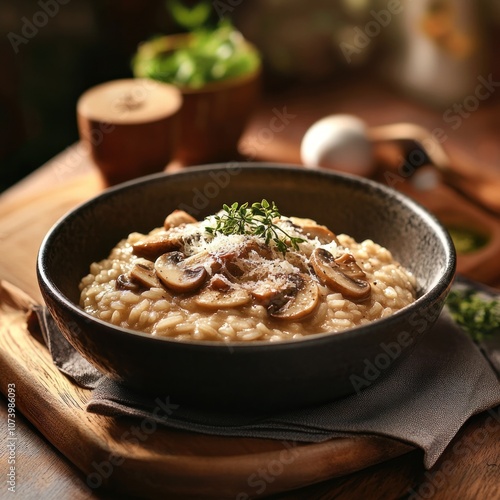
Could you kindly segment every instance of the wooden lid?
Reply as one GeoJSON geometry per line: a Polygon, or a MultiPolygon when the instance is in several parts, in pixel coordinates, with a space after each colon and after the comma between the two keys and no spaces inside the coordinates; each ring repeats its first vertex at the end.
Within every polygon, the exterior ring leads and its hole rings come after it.
{"type": "Polygon", "coordinates": [[[79,99],[77,105],[77,114],[90,120],[116,124],[135,124],[146,123],[161,120],[177,112],[182,104],[182,96],[180,92],[175,86],[148,79],[121,79],[107,82],[93,87],[85,92],[79,99]]]}

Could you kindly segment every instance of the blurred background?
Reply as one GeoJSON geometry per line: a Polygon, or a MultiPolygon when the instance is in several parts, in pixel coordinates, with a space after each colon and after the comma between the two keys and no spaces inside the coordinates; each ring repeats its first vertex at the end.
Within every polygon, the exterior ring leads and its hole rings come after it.
{"type": "MultiPolygon", "coordinates": [[[[403,96],[422,108],[444,116],[447,111],[449,128],[465,117],[468,108],[491,106],[500,99],[500,92],[495,93],[495,82],[500,80],[500,55],[497,49],[500,39],[500,3],[495,0],[260,0],[213,0],[209,19],[214,23],[227,16],[261,52],[264,64],[263,87],[265,97],[284,95],[294,89],[314,94],[318,88],[346,89],[355,81],[366,85],[373,81],[388,92],[403,96]],[[475,93],[479,76],[483,76],[491,87],[489,98],[463,101],[475,93]],[[452,108],[462,103],[466,108],[452,108]]],[[[78,140],[75,106],[79,96],[93,85],[113,79],[131,77],[131,59],[139,43],[155,35],[184,31],[169,13],[169,2],[164,0],[1,0],[0,8],[0,191],[5,189],[78,140]]],[[[490,116],[491,126],[500,128],[497,118],[490,116]]],[[[195,6],[197,2],[186,2],[187,6],[195,6]]]]}

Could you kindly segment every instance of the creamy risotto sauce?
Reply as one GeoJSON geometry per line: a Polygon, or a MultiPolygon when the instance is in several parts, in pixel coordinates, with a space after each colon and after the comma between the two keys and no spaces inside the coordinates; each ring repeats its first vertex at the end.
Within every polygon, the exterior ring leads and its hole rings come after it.
{"type": "Polygon", "coordinates": [[[179,340],[248,341],[258,340],[279,341],[324,332],[338,332],[391,315],[415,300],[415,280],[411,273],[394,260],[389,251],[371,240],[357,242],[346,234],[335,235],[331,230],[311,220],[281,216],[273,222],[285,235],[286,251],[260,236],[245,234],[226,235],[205,230],[214,222],[214,217],[199,222],[183,211],[175,211],[166,218],[164,227],[154,229],[148,234],[133,233],[118,243],[107,258],[90,266],[90,273],[81,280],[81,305],[87,313],[118,326],[179,340]],[[298,239],[299,243],[292,245],[288,237],[298,239]]]}

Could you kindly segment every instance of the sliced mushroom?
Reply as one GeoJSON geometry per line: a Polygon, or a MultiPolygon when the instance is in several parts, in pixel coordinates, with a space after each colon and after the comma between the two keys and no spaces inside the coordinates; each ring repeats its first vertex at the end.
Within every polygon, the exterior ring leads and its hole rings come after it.
{"type": "Polygon", "coordinates": [[[340,292],[344,297],[355,300],[363,300],[369,297],[372,288],[366,279],[366,275],[357,265],[352,256],[347,257],[343,256],[336,260],[330,252],[323,248],[318,248],[313,251],[310,261],[313,268],[320,282],[334,291],[340,292]]]}
{"type": "Polygon", "coordinates": [[[366,275],[364,271],[359,267],[353,255],[348,253],[346,253],[335,259],[335,261],[341,268],[343,273],[351,279],[366,280],[366,275]]]}
{"type": "Polygon", "coordinates": [[[155,270],[154,263],[146,259],[140,258],[135,260],[131,270],[130,271],[130,277],[135,281],[147,288],[160,287],[161,284],[156,274],[155,270]]]}
{"type": "Polygon", "coordinates": [[[249,240],[238,252],[236,257],[243,258],[249,258],[251,251],[262,257],[266,259],[273,259],[273,254],[270,246],[264,243],[260,243],[254,240],[249,240]]]}
{"type": "Polygon", "coordinates": [[[243,277],[245,273],[245,266],[243,262],[235,259],[236,260],[231,260],[227,261],[221,260],[222,266],[224,268],[224,272],[229,276],[237,280],[243,277]]]}
{"type": "Polygon", "coordinates": [[[251,300],[251,296],[249,292],[243,288],[230,282],[220,274],[216,274],[205,288],[196,296],[194,300],[197,305],[204,308],[214,310],[220,309],[237,308],[248,304],[251,300]]]}
{"type": "Polygon", "coordinates": [[[327,244],[333,242],[339,243],[335,234],[325,226],[317,225],[315,226],[306,226],[302,228],[303,233],[310,239],[315,239],[316,237],[321,244],[327,244]]]}
{"type": "Polygon", "coordinates": [[[233,284],[229,281],[227,277],[222,274],[218,273],[211,278],[209,285],[212,289],[220,291],[226,291],[230,290],[233,284]]]}
{"type": "MultiPolygon", "coordinates": [[[[284,296],[283,292],[272,285],[265,282],[261,283],[257,283],[255,287],[251,291],[252,296],[256,299],[257,302],[267,307],[273,300],[277,300],[277,296],[284,296]]],[[[283,304],[287,301],[285,300],[283,304]]]]}
{"type": "Polygon", "coordinates": [[[205,251],[201,251],[188,257],[182,262],[182,266],[188,268],[193,268],[202,265],[206,269],[212,273],[217,272],[222,267],[221,263],[212,256],[209,252],[205,251]]]}
{"type": "Polygon", "coordinates": [[[154,266],[157,276],[166,287],[181,293],[194,291],[201,287],[208,277],[208,273],[203,265],[198,265],[191,267],[185,265],[184,255],[180,252],[175,251],[163,254],[156,260],[154,266]]]}
{"type": "Polygon", "coordinates": [[[295,294],[296,286],[293,280],[294,278],[290,279],[290,276],[283,273],[273,274],[257,281],[247,283],[247,287],[256,301],[266,307],[273,303],[273,307],[277,309],[280,302],[282,306],[295,294]]]}
{"type": "Polygon", "coordinates": [[[273,259],[273,254],[269,245],[254,240],[250,240],[237,247],[235,247],[217,254],[217,258],[224,264],[226,264],[237,259],[248,259],[251,253],[253,252],[261,257],[265,259],[273,259]]]}
{"type": "Polygon", "coordinates": [[[293,217],[290,219],[294,225],[300,227],[300,231],[304,234],[310,239],[318,238],[319,242],[322,244],[327,244],[333,242],[339,243],[335,234],[329,229],[326,226],[317,224],[314,220],[310,219],[305,219],[293,217]]]}
{"type": "Polygon", "coordinates": [[[302,252],[298,252],[291,250],[286,253],[285,257],[287,262],[288,262],[302,272],[309,273],[309,261],[307,257],[302,252]]]}
{"type": "Polygon", "coordinates": [[[319,293],[317,285],[310,276],[301,273],[289,275],[291,285],[288,289],[274,298],[268,308],[269,314],[275,318],[287,320],[296,320],[304,318],[314,311],[319,302],[319,293]]]}
{"type": "Polygon", "coordinates": [[[256,261],[250,257],[252,252],[256,255],[261,257],[264,259],[273,259],[272,249],[267,245],[254,240],[250,240],[240,245],[216,254],[216,259],[225,270],[226,274],[236,279],[242,278],[251,269],[256,267],[256,261]]]}
{"type": "Polygon", "coordinates": [[[164,228],[167,230],[173,227],[177,227],[184,224],[196,223],[197,221],[196,219],[186,212],[182,210],[177,209],[167,216],[164,222],[164,228]]]}
{"type": "Polygon", "coordinates": [[[116,290],[129,290],[135,292],[139,291],[141,287],[139,283],[132,279],[130,275],[126,273],[119,275],[116,281],[115,286],[116,290]]]}
{"type": "Polygon", "coordinates": [[[165,253],[180,249],[182,247],[183,241],[181,234],[174,234],[176,233],[162,231],[158,233],[146,236],[146,237],[133,244],[133,253],[138,256],[152,261],[156,260],[161,255],[165,253]]]}

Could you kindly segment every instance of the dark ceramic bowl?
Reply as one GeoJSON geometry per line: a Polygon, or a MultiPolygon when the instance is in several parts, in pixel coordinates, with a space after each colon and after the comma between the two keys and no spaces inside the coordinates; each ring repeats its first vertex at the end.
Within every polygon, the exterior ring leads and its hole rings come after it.
{"type": "Polygon", "coordinates": [[[455,271],[455,251],[448,234],[432,215],[413,201],[389,188],[369,180],[324,171],[265,164],[233,164],[188,169],[175,175],[156,175],[129,182],[108,190],[69,213],[54,226],[43,241],[38,258],[38,278],[46,304],[69,342],[88,360],[113,379],[155,394],[170,395],[173,400],[195,405],[259,410],[297,407],[315,404],[343,396],[372,384],[398,361],[408,354],[421,336],[430,328],[441,311],[455,271]],[[79,306],[79,281],[88,273],[90,263],[105,258],[116,243],[133,231],[146,232],[163,224],[164,216],[180,206],[199,219],[220,209],[223,203],[257,201],[264,198],[275,201],[283,214],[312,218],[339,233],[345,232],[358,240],[369,238],[389,249],[397,259],[415,275],[418,283],[418,300],[391,316],[342,333],[312,335],[302,339],[275,343],[261,342],[224,344],[213,342],[182,342],[119,328],[88,315],[79,306]]]}

